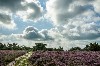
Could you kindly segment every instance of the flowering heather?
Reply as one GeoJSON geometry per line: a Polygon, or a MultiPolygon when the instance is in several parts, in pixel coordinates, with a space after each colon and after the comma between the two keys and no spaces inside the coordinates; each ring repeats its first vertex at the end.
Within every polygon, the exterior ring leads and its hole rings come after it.
{"type": "Polygon", "coordinates": [[[8,64],[10,62],[14,60],[15,58],[20,56],[26,53],[27,52],[23,51],[17,50],[19,51],[11,50],[0,50],[0,66],[4,66],[8,64]]]}
{"type": "Polygon", "coordinates": [[[46,52],[42,51],[35,51],[35,53],[34,51],[32,55],[29,59],[29,60],[33,66],[100,66],[100,51],[44,51],[46,52]]]}

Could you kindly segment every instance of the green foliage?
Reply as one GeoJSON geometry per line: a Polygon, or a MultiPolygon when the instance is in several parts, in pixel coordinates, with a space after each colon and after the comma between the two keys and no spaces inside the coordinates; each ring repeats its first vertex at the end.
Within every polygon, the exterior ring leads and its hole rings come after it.
{"type": "Polygon", "coordinates": [[[64,51],[63,48],[64,47],[59,46],[59,48],[54,48],[54,51],[64,51]]]}
{"type": "MultiPolygon", "coordinates": [[[[64,51],[63,48],[64,47],[59,46],[59,48],[46,48],[47,44],[39,43],[35,43],[35,47],[34,45],[32,48],[24,46],[25,45],[21,46],[20,47],[17,43],[9,44],[11,43],[6,44],[0,43],[0,50],[27,50],[28,52],[33,50],[34,51],[40,50],[49,51],[64,51]]],[[[100,45],[99,44],[95,42],[96,43],[91,43],[88,45],[87,45],[82,49],[79,47],[73,47],[68,50],[70,51],[78,51],[76,50],[81,51],[100,51],[100,45]]]]}
{"type": "Polygon", "coordinates": [[[53,51],[55,49],[51,48],[46,48],[47,51],[53,51]]]}
{"type": "Polygon", "coordinates": [[[47,44],[39,43],[35,43],[36,46],[33,46],[33,50],[35,51],[40,50],[46,50],[46,48],[47,44]]]}
{"type": "Polygon", "coordinates": [[[84,50],[89,51],[100,51],[100,45],[99,44],[95,42],[96,43],[90,43],[89,45],[85,45],[87,46],[84,48],[84,50]]]}
{"type": "Polygon", "coordinates": [[[10,44],[9,42],[7,45],[2,43],[0,43],[0,50],[31,50],[32,48],[24,46],[25,45],[21,46],[20,46],[16,43],[10,44]]]}
{"type": "Polygon", "coordinates": [[[100,45],[99,44],[95,42],[96,43],[91,43],[88,45],[87,45],[82,49],[79,47],[73,47],[68,51],[77,51],[75,50],[84,51],[100,51],[100,45]]]}
{"type": "Polygon", "coordinates": [[[36,46],[33,46],[33,51],[41,50],[50,51],[63,51],[63,47],[59,46],[59,48],[55,49],[57,48],[52,49],[54,48],[46,48],[47,44],[39,43],[35,43],[36,46]]]}
{"type": "Polygon", "coordinates": [[[79,47],[73,47],[68,51],[78,51],[83,50],[79,47]]]}

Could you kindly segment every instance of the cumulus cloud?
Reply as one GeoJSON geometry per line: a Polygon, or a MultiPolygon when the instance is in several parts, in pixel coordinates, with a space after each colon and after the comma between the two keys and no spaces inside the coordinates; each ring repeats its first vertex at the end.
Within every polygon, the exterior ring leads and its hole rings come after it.
{"type": "Polygon", "coordinates": [[[29,9],[27,8],[32,8],[32,10],[39,9],[39,5],[40,7],[39,2],[40,1],[34,0],[6,0],[8,1],[4,0],[0,0],[0,6],[1,10],[0,8],[1,11],[4,10],[15,13],[18,11],[23,11],[29,9]]]}
{"type": "MultiPolygon", "coordinates": [[[[64,22],[64,24],[68,22],[68,19],[70,19],[77,16],[78,15],[82,14],[83,13],[89,9],[90,8],[86,8],[90,6],[90,4],[80,5],[80,2],[78,5],[77,1],[78,2],[80,1],[74,0],[49,0],[46,5],[47,9],[47,13],[52,20],[53,20],[55,24],[63,24],[64,22]]],[[[93,0],[88,0],[88,2],[90,1],[91,1],[93,0]]],[[[87,1],[86,0],[83,2],[87,2],[87,1]]],[[[82,0],[81,1],[82,3],[82,0]]]]}
{"type": "Polygon", "coordinates": [[[96,19],[96,17],[83,17],[85,18],[81,17],[77,19],[76,18],[72,20],[70,20],[68,24],[63,27],[59,27],[61,28],[59,30],[63,32],[61,32],[64,36],[65,37],[70,40],[89,40],[96,39],[100,37],[100,22],[99,24],[100,18],[96,19]]]}
{"type": "Polygon", "coordinates": [[[6,25],[13,24],[15,26],[13,21],[12,23],[13,19],[11,17],[11,13],[13,15],[17,15],[18,16],[24,20],[38,20],[38,19],[42,14],[42,7],[40,5],[39,1],[35,0],[6,0],[8,1],[4,0],[0,0],[0,9],[1,7],[0,12],[0,24],[5,26],[6,25]]]}
{"type": "Polygon", "coordinates": [[[23,6],[26,7],[26,10],[19,10],[17,13],[18,17],[19,16],[24,20],[37,20],[41,15],[42,17],[42,8],[38,3],[40,2],[36,3],[38,2],[29,2],[31,3],[24,2],[25,5],[23,6]]]}
{"type": "Polygon", "coordinates": [[[13,34],[9,35],[0,34],[0,42],[4,42],[2,41],[6,42],[13,41],[11,42],[16,41],[18,40],[18,37],[17,36],[13,34]]]}
{"type": "Polygon", "coordinates": [[[1,27],[5,27],[10,29],[14,29],[12,28],[16,27],[16,25],[13,21],[11,15],[7,14],[0,13],[0,25],[1,27]]]}
{"type": "Polygon", "coordinates": [[[25,0],[0,0],[0,7],[1,9],[0,10],[7,10],[13,12],[15,12],[19,10],[19,9],[23,9],[22,8],[21,2],[25,0]]]}
{"type": "Polygon", "coordinates": [[[94,10],[98,13],[100,13],[100,6],[99,8],[100,4],[100,0],[96,0],[92,3],[94,7],[94,10]]]}
{"type": "Polygon", "coordinates": [[[28,26],[29,27],[25,28],[24,32],[22,33],[24,33],[23,38],[31,40],[36,40],[34,39],[38,40],[42,38],[43,37],[39,32],[38,34],[38,29],[34,28],[36,27],[28,26]]]}
{"type": "Polygon", "coordinates": [[[47,12],[48,16],[52,19],[53,23],[57,26],[58,25],[61,27],[58,27],[58,29],[63,36],[64,37],[67,39],[72,40],[89,40],[96,39],[100,37],[99,34],[100,36],[100,22],[99,24],[100,20],[100,17],[96,15],[98,14],[96,13],[99,13],[100,12],[99,8],[100,10],[99,5],[99,0],[48,0],[47,4],[46,2],[47,12]]]}
{"type": "Polygon", "coordinates": [[[11,19],[10,15],[8,15],[0,13],[0,21],[5,23],[6,24],[10,24],[11,20],[11,19]]]}
{"type": "Polygon", "coordinates": [[[28,40],[33,40],[40,41],[38,40],[42,41],[49,40],[53,40],[53,38],[48,34],[48,30],[44,29],[40,31],[36,28],[32,26],[29,26],[24,29],[26,30],[24,30],[22,35],[20,35],[20,37],[28,40]]]}
{"type": "MultiPolygon", "coordinates": [[[[45,29],[39,30],[36,28],[32,26],[30,26],[26,27],[22,34],[12,34],[13,38],[10,37],[12,36],[6,36],[4,35],[0,36],[0,40],[2,41],[6,40],[9,41],[9,39],[13,41],[17,41],[16,40],[15,38],[26,39],[23,41],[27,40],[30,40],[35,42],[36,41],[47,41],[49,43],[49,47],[54,47],[59,46],[59,45],[64,47],[67,48],[74,46],[79,46],[81,47],[90,41],[90,42],[94,40],[95,42],[98,39],[99,42],[100,34],[100,17],[99,12],[100,14],[99,0],[44,0],[46,1],[46,5],[47,14],[52,21],[49,22],[53,22],[55,24],[55,28],[51,28],[50,30],[45,29]]],[[[24,20],[38,20],[38,19],[42,14],[42,8],[39,1],[37,0],[4,0],[0,0],[0,26],[3,25],[7,27],[11,27],[16,24],[14,22],[12,19],[11,14],[17,15],[18,16],[24,20]]],[[[42,4],[42,6],[46,6],[45,5],[42,4]]],[[[47,16],[43,18],[48,18],[47,16]]]]}

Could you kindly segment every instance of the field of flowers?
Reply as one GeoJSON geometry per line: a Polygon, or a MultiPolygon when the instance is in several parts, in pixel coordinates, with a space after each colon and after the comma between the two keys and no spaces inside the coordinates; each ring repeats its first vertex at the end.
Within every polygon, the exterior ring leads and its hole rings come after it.
{"type": "Polygon", "coordinates": [[[0,66],[6,66],[9,62],[14,61],[14,65],[13,63],[10,65],[8,65],[9,66],[100,66],[100,51],[38,51],[30,52],[26,53],[25,51],[17,51],[13,50],[15,51],[7,50],[0,50],[0,66]]]}
{"type": "Polygon", "coordinates": [[[14,60],[16,58],[20,56],[25,54],[27,52],[25,51],[24,51],[20,50],[22,51],[18,50],[0,50],[0,66],[5,66],[10,62],[14,60]]]}
{"type": "Polygon", "coordinates": [[[100,66],[100,51],[44,51],[46,52],[42,51],[37,51],[33,52],[33,53],[29,59],[30,63],[34,66],[100,66]]]}

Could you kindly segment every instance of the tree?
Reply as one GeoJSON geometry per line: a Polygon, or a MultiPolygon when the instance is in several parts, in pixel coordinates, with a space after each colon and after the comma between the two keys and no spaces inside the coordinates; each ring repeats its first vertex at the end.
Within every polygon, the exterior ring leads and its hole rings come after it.
{"type": "Polygon", "coordinates": [[[89,45],[86,45],[86,46],[83,50],[89,51],[89,45]]]}
{"type": "Polygon", "coordinates": [[[58,51],[63,51],[63,47],[59,46],[58,51]]]}
{"type": "Polygon", "coordinates": [[[63,48],[64,47],[59,46],[59,48],[54,48],[54,51],[64,51],[63,48]]]}
{"type": "Polygon", "coordinates": [[[39,43],[35,43],[36,46],[33,46],[33,50],[46,50],[46,48],[47,44],[39,43]]]}
{"type": "Polygon", "coordinates": [[[2,50],[4,46],[1,42],[0,45],[0,49],[2,50]]]}
{"type": "Polygon", "coordinates": [[[79,50],[77,51],[83,50],[79,47],[73,47],[68,51],[76,51],[79,50]]]}
{"type": "Polygon", "coordinates": [[[100,45],[99,44],[95,42],[96,43],[90,43],[89,45],[85,45],[87,46],[84,48],[84,50],[89,51],[100,51],[100,45]]]}
{"type": "Polygon", "coordinates": [[[13,50],[13,45],[9,43],[7,45],[7,49],[9,50],[13,50]]]}

